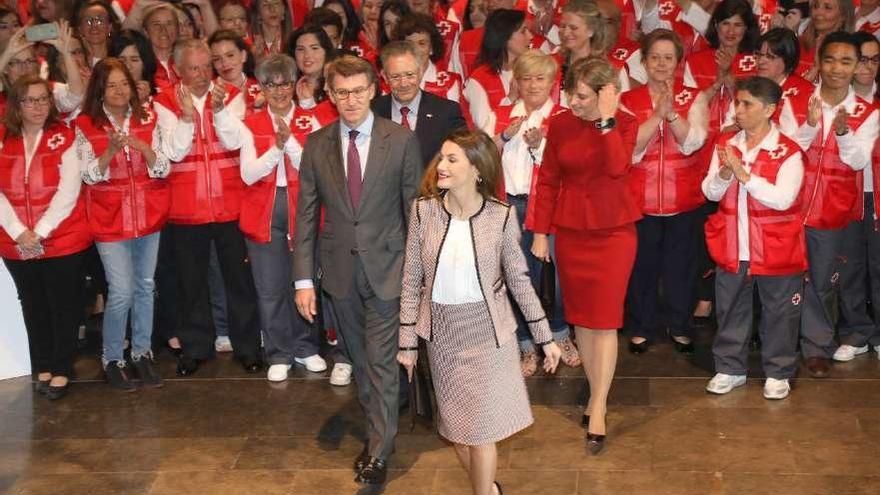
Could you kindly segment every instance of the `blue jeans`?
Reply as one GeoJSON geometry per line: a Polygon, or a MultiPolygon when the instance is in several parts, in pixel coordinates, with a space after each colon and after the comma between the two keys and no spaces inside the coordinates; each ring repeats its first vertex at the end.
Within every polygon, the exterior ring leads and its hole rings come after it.
{"type": "MultiPolygon", "coordinates": [[[[534,287],[538,290],[540,283],[541,270],[543,263],[530,253],[531,247],[534,235],[532,231],[522,230],[521,247],[526,259],[530,278],[534,287]]],[[[562,296],[557,272],[556,281],[556,301],[553,318],[549,320],[550,327],[557,342],[569,336],[570,330],[564,319],[562,303],[562,296]]],[[[521,351],[528,351],[534,349],[534,342],[523,317],[517,308],[515,312],[517,319],[517,337],[521,351]]],[[[528,202],[528,199],[515,196],[507,195],[507,202],[515,207],[520,227],[524,225],[528,202]]],[[[548,236],[551,256],[555,253],[555,236],[548,236]]]]}
{"type": "Polygon", "coordinates": [[[160,232],[148,236],[116,242],[97,242],[96,245],[104,267],[108,284],[108,296],[103,319],[103,355],[102,360],[105,367],[109,362],[123,360],[123,348],[129,314],[131,311],[132,343],[132,359],[150,355],[153,319],[155,282],[154,278],[157,262],[160,232]]]}

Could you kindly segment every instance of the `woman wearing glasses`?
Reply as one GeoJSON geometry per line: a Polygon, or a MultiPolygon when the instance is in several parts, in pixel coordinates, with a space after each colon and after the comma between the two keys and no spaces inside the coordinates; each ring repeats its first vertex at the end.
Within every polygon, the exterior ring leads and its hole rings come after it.
{"type": "Polygon", "coordinates": [[[221,141],[226,149],[240,149],[241,177],[247,186],[244,191],[239,226],[245,236],[257,294],[265,350],[269,365],[267,376],[269,381],[285,381],[294,361],[304,364],[310,371],[324,371],[327,363],[318,355],[318,343],[307,323],[298,313],[293,303],[292,243],[297,196],[299,187],[298,170],[303,147],[292,137],[291,128],[295,125],[293,97],[296,66],[292,57],[277,53],[266,58],[257,69],[257,76],[267,100],[267,108],[240,121],[222,108],[223,97],[215,93],[215,126],[221,141]]]}
{"type": "Polygon", "coordinates": [[[8,90],[9,99],[4,116],[5,131],[0,155],[0,254],[14,281],[22,307],[28,337],[32,368],[37,377],[36,389],[51,400],[62,398],[66,394],[72,367],[82,306],[79,296],[81,289],[81,271],[85,252],[92,244],[80,191],[79,166],[74,147],[74,133],[60,122],[48,83],[35,74],[21,76],[8,90]]]}
{"type": "Polygon", "coordinates": [[[105,0],[90,0],[80,6],[75,15],[73,22],[83,42],[90,67],[108,55],[110,37],[120,30],[120,24],[114,11],[105,0]]]}

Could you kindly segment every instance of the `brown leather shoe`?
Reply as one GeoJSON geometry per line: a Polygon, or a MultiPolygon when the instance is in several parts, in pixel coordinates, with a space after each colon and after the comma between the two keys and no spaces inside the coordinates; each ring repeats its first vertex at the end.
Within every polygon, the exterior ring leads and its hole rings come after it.
{"type": "Polygon", "coordinates": [[[815,378],[825,378],[830,376],[829,360],[827,358],[819,357],[810,357],[805,360],[806,367],[810,375],[815,378]]]}

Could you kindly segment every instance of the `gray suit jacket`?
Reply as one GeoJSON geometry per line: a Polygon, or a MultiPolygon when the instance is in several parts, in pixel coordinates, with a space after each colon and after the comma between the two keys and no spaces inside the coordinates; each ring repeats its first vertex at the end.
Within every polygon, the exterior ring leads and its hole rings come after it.
{"type": "Polygon", "coordinates": [[[299,172],[300,186],[297,205],[294,245],[293,280],[315,279],[319,269],[322,274],[322,286],[333,298],[347,297],[353,286],[355,271],[355,256],[360,255],[370,285],[379,299],[392,300],[400,297],[402,267],[408,218],[412,200],[416,197],[423,169],[418,141],[414,133],[386,119],[375,115],[367,163],[364,173],[361,203],[356,215],[352,207],[347,185],[341,145],[339,120],[307,136],[299,172]],[[318,233],[322,205],[325,210],[324,229],[318,233]]]}

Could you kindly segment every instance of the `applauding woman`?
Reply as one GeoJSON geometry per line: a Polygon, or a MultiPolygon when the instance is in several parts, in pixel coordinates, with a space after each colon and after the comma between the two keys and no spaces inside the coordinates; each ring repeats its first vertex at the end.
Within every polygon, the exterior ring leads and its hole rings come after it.
{"type": "Polygon", "coordinates": [[[511,293],[524,315],[536,343],[542,346],[546,357],[544,370],[553,373],[562,353],[553,341],[546,317],[528,276],[527,264],[519,244],[520,228],[514,208],[493,198],[500,169],[500,157],[494,141],[485,133],[460,130],[450,135],[424,176],[420,198],[415,201],[412,208],[404,267],[400,317],[401,324],[399,361],[411,375],[417,359],[418,337],[425,339],[439,407],[439,433],[453,443],[459,459],[469,474],[473,493],[480,495],[500,494],[500,487],[493,486],[497,460],[495,443],[525,428],[533,422],[524,381],[518,370],[519,360],[515,335],[516,325],[509,299],[511,293]]]}
{"type": "Polygon", "coordinates": [[[0,154],[0,254],[14,281],[22,307],[29,343],[31,366],[37,377],[37,389],[51,399],[60,399],[66,394],[76,346],[77,330],[82,310],[79,296],[84,253],[92,243],[85,217],[85,208],[80,196],[79,166],[73,146],[73,132],[61,123],[47,82],[35,75],[24,75],[7,90],[9,98],[4,119],[5,131],[0,154]]]}
{"type": "Polygon", "coordinates": [[[103,364],[108,382],[114,388],[130,392],[136,388],[123,355],[126,327],[131,313],[131,357],[137,374],[145,386],[158,387],[162,385],[161,378],[151,364],[151,348],[155,285],[154,280],[161,229],[167,218],[170,202],[170,191],[164,179],[170,171],[170,164],[162,150],[162,134],[153,111],[140,103],[135,82],[124,64],[116,58],[106,58],[96,64],[87,91],[82,113],[76,120],[77,153],[81,162],[83,180],[87,185],[86,191],[89,225],[97,241],[96,245],[104,267],[109,287],[109,295],[103,321],[103,364]]]}

